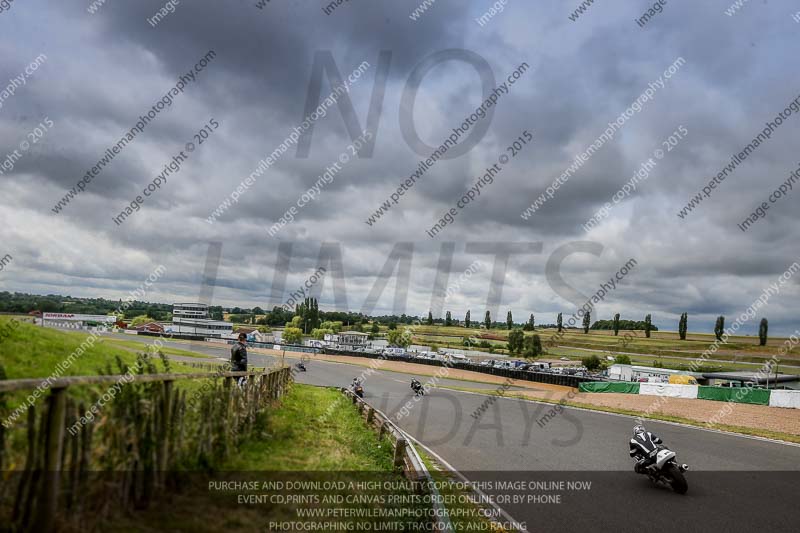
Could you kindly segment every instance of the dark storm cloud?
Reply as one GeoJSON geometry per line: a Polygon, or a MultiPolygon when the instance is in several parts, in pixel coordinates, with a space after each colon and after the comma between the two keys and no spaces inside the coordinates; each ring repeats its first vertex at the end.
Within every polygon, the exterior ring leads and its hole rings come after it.
{"type": "MultiPolygon", "coordinates": [[[[800,64],[788,47],[799,31],[782,5],[753,3],[732,18],[723,14],[729,2],[673,2],[643,30],[633,22],[644,6],[619,3],[596,5],[575,23],[566,18],[572,8],[562,3],[532,4],[513,0],[483,27],[474,22],[491,4],[439,0],[416,22],[408,17],[416,2],[348,2],[326,16],[320,2],[270,2],[262,11],[249,2],[184,1],[154,29],[146,22],[164,3],[149,1],[106,3],[92,16],[82,3],[29,2],[0,17],[0,88],[41,52],[49,61],[0,110],[0,158],[4,158],[45,115],[56,123],[35,151],[24,154],[1,179],[0,237],[15,259],[0,278],[0,289],[121,297],[161,263],[168,268],[154,299],[194,298],[209,241],[224,243],[216,299],[225,305],[280,305],[286,299],[275,272],[280,241],[294,241],[284,290],[299,286],[318,265],[321,242],[340,243],[349,307],[359,311],[396,242],[414,242],[407,312],[426,314],[443,242],[456,242],[450,282],[478,259],[483,267],[444,304],[460,317],[468,306],[478,317],[486,304],[495,257],[468,253],[466,242],[542,242],[542,253],[511,256],[500,308],[548,322],[574,306],[548,286],[544,275],[546,259],[564,242],[589,239],[603,244],[602,255],[574,254],[561,266],[565,280],[587,295],[632,256],[639,261],[636,271],[598,310],[601,319],[615,310],[634,316],[650,312],[668,328],[685,309],[699,328],[708,328],[717,314],[739,312],[798,257],[792,229],[799,218],[789,197],[745,235],[735,225],[798,164],[795,144],[800,117],[789,120],[685,220],[675,213],[800,91],[791,75],[800,64]],[[463,157],[440,161],[372,227],[364,222],[416,168],[422,156],[407,145],[400,123],[400,101],[410,74],[426,58],[445,49],[467,49],[485,58],[498,85],[523,61],[531,67],[498,103],[485,137],[463,157]],[[315,123],[309,157],[298,160],[293,146],[211,225],[206,219],[302,121],[316,54],[330,52],[343,78],[365,60],[370,66],[348,93],[360,128],[366,126],[383,49],[391,54],[372,158],[354,158],[273,238],[267,232],[347,149],[351,140],[338,105],[315,123]],[[210,49],[218,55],[181,95],[58,216],[49,210],[121,135],[210,49]],[[519,215],[679,56],[687,64],[528,221],[519,215]],[[424,233],[526,128],[536,137],[436,240],[424,233]],[[660,162],[651,176],[588,235],[580,226],[622,186],[655,148],[681,124],[690,135],[660,162]],[[120,227],[111,222],[212,117],[221,124],[164,187],[120,227]]],[[[479,76],[471,65],[453,60],[434,67],[419,84],[413,122],[419,136],[432,147],[440,144],[482,101],[479,76]]],[[[792,332],[788,300],[798,292],[794,282],[768,308],[772,330],[792,332]]],[[[390,312],[395,282],[391,280],[375,311],[390,312]]],[[[332,275],[321,283],[323,307],[333,308],[332,275]]],[[[322,99],[333,90],[325,73],[321,87],[322,99]]]]}

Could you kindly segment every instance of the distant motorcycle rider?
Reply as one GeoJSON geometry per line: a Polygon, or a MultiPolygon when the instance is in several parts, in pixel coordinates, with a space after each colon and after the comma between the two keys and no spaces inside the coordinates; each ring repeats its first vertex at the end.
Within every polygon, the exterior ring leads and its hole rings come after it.
{"type": "Polygon", "coordinates": [[[630,456],[636,460],[634,467],[635,473],[642,473],[647,466],[655,460],[655,457],[650,457],[651,452],[657,449],[659,445],[663,443],[661,438],[646,430],[643,425],[636,424],[633,429],[633,436],[630,440],[629,444],[630,448],[630,456]]]}
{"type": "Polygon", "coordinates": [[[422,385],[416,378],[412,378],[411,383],[411,387],[413,391],[417,393],[422,389],[422,385]]]}

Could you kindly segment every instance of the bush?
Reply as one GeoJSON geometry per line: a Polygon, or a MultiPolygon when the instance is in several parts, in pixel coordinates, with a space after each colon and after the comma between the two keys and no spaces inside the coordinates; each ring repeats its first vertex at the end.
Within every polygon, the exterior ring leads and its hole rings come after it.
{"type": "Polygon", "coordinates": [[[625,354],[620,354],[615,357],[614,362],[617,364],[624,364],[628,365],[632,364],[629,356],[625,354]]]}
{"type": "Polygon", "coordinates": [[[408,347],[411,343],[412,335],[396,329],[390,330],[387,334],[387,338],[389,345],[404,348],[408,347]]]}
{"type": "Polygon", "coordinates": [[[333,334],[335,330],[323,328],[316,328],[311,331],[311,335],[314,339],[319,340],[323,340],[326,333],[327,334],[333,334]]]}
{"type": "Polygon", "coordinates": [[[287,344],[301,344],[303,334],[300,328],[290,326],[285,328],[282,337],[282,343],[287,344]]]}
{"type": "Polygon", "coordinates": [[[146,315],[140,315],[135,317],[131,320],[130,325],[131,327],[135,327],[154,321],[153,319],[146,315]]]}
{"type": "Polygon", "coordinates": [[[508,349],[510,354],[518,353],[522,353],[524,346],[524,335],[522,329],[514,329],[509,333],[508,338],[508,349]]]}
{"type": "Polygon", "coordinates": [[[332,330],[333,333],[338,333],[342,330],[343,326],[343,321],[323,321],[320,326],[321,329],[327,329],[332,330]]]}
{"type": "Polygon", "coordinates": [[[540,337],[538,334],[534,334],[534,335],[526,337],[523,344],[524,344],[523,356],[526,358],[535,358],[544,353],[540,337]]]}
{"type": "Polygon", "coordinates": [[[594,355],[590,355],[581,359],[583,366],[587,368],[588,371],[597,370],[601,365],[601,361],[598,356],[594,355]]]}

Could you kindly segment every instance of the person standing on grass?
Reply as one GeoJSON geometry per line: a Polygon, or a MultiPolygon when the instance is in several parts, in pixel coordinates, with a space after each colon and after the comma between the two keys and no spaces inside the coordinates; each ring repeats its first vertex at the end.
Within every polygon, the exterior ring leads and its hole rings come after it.
{"type": "MultiPolygon", "coordinates": [[[[238,336],[238,341],[231,350],[231,363],[232,371],[247,371],[247,347],[246,345],[247,337],[245,333],[240,333],[238,336]]],[[[245,379],[244,375],[237,380],[240,387],[244,385],[245,379]]]]}

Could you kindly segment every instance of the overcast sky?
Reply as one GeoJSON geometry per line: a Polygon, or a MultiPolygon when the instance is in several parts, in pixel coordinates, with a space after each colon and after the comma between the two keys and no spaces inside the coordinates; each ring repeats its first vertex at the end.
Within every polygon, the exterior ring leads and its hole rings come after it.
{"type": "MultiPolygon", "coordinates": [[[[690,312],[689,330],[710,331],[718,313],[733,321],[800,256],[797,238],[800,192],[788,193],[745,233],[736,227],[799,167],[800,113],[794,113],[684,219],[677,213],[800,93],[799,25],[791,17],[800,8],[792,1],[750,2],[732,16],[725,15],[730,0],[672,0],[642,28],[635,22],[653,2],[597,2],[573,22],[569,17],[579,2],[507,0],[504,10],[478,24],[493,2],[438,0],[415,21],[409,17],[418,2],[350,0],[326,15],[322,8],[329,2],[272,0],[259,10],[255,1],[182,1],[154,27],[149,22],[165,2],[108,0],[89,14],[89,1],[16,0],[0,14],[0,92],[44,53],[24,83],[0,95],[0,163],[11,157],[0,178],[0,255],[14,258],[0,271],[0,290],[123,298],[163,263],[167,270],[144,298],[153,301],[197,300],[210,241],[223,243],[213,304],[266,307],[282,304],[320,265],[320,250],[341,251],[344,289],[335,300],[333,267],[313,289],[325,311],[346,303],[349,310],[422,315],[440,307],[461,320],[467,308],[479,320],[488,305],[491,273],[503,274],[501,301],[489,302],[503,320],[509,308],[518,322],[534,312],[538,323],[555,321],[556,312],[573,313],[580,298],[548,281],[545,264],[566,245],[560,276],[586,298],[632,257],[638,263],[596,309],[594,317],[641,319],[649,312],[659,328],[675,330],[680,312],[690,312]],[[211,224],[207,218],[303,120],[317,58],[318,68],[331,56],[342,78],[368,62],[349,92],[315,121],[307,158],[292,146],[211,224]],[[438,146],[522,63],[529,67],[478,123],[474,146],[462,156],[439,161],[374,224],[365,222],[418,167],[422,151],[407,141],[409,130],[429,146],[438,146]],[[274,237],[267,232],[344,152],[352,141],[342,115],[350,101],[361,130],[372,108],[374,149],[370,157],[353,157],[274,237]],[[52,208],[209,50],[215,54],[202,71],[56,215],[52,208]],[[682,66],[526,221],[520,215],[615,120],[680,57],[682,66]],[[434,239],[427,231],[526,130],[534,136],[434,239]],[[589,233],[581,227],[660,147],[666,150],[648,176],[589,233]],[[112,222],[189,142],[196,147],[179,169],[120,226],[112,222]],[[396,268],[386,284],[381,274],[393,250],[410,250],[410,279],[405,297],[395,298],[396,268]],[[448,264],[450,293],[442,308],[433,297],[437,269],[448,264]],[[400,103],[414,70],[427,69],[410,108],[400,103]],[[285,282],[280,274],[278,247],[292,242],[285,282]],[[505,273],[491,252],[511,250],[505,273]],[[662,143],[675,132],[686,131],[668,152],[662,143]],[[207,125],[211,132],[201,145],[193,136],[207,125]]],[[[760,316],[769,317],[771,333],[790,334],[797,328],[798,275],[785,284],[741,331],[755,334],[760,316]]],[[[321,98],[332,92],[329,69],[322,74],[321,98]]]]}

